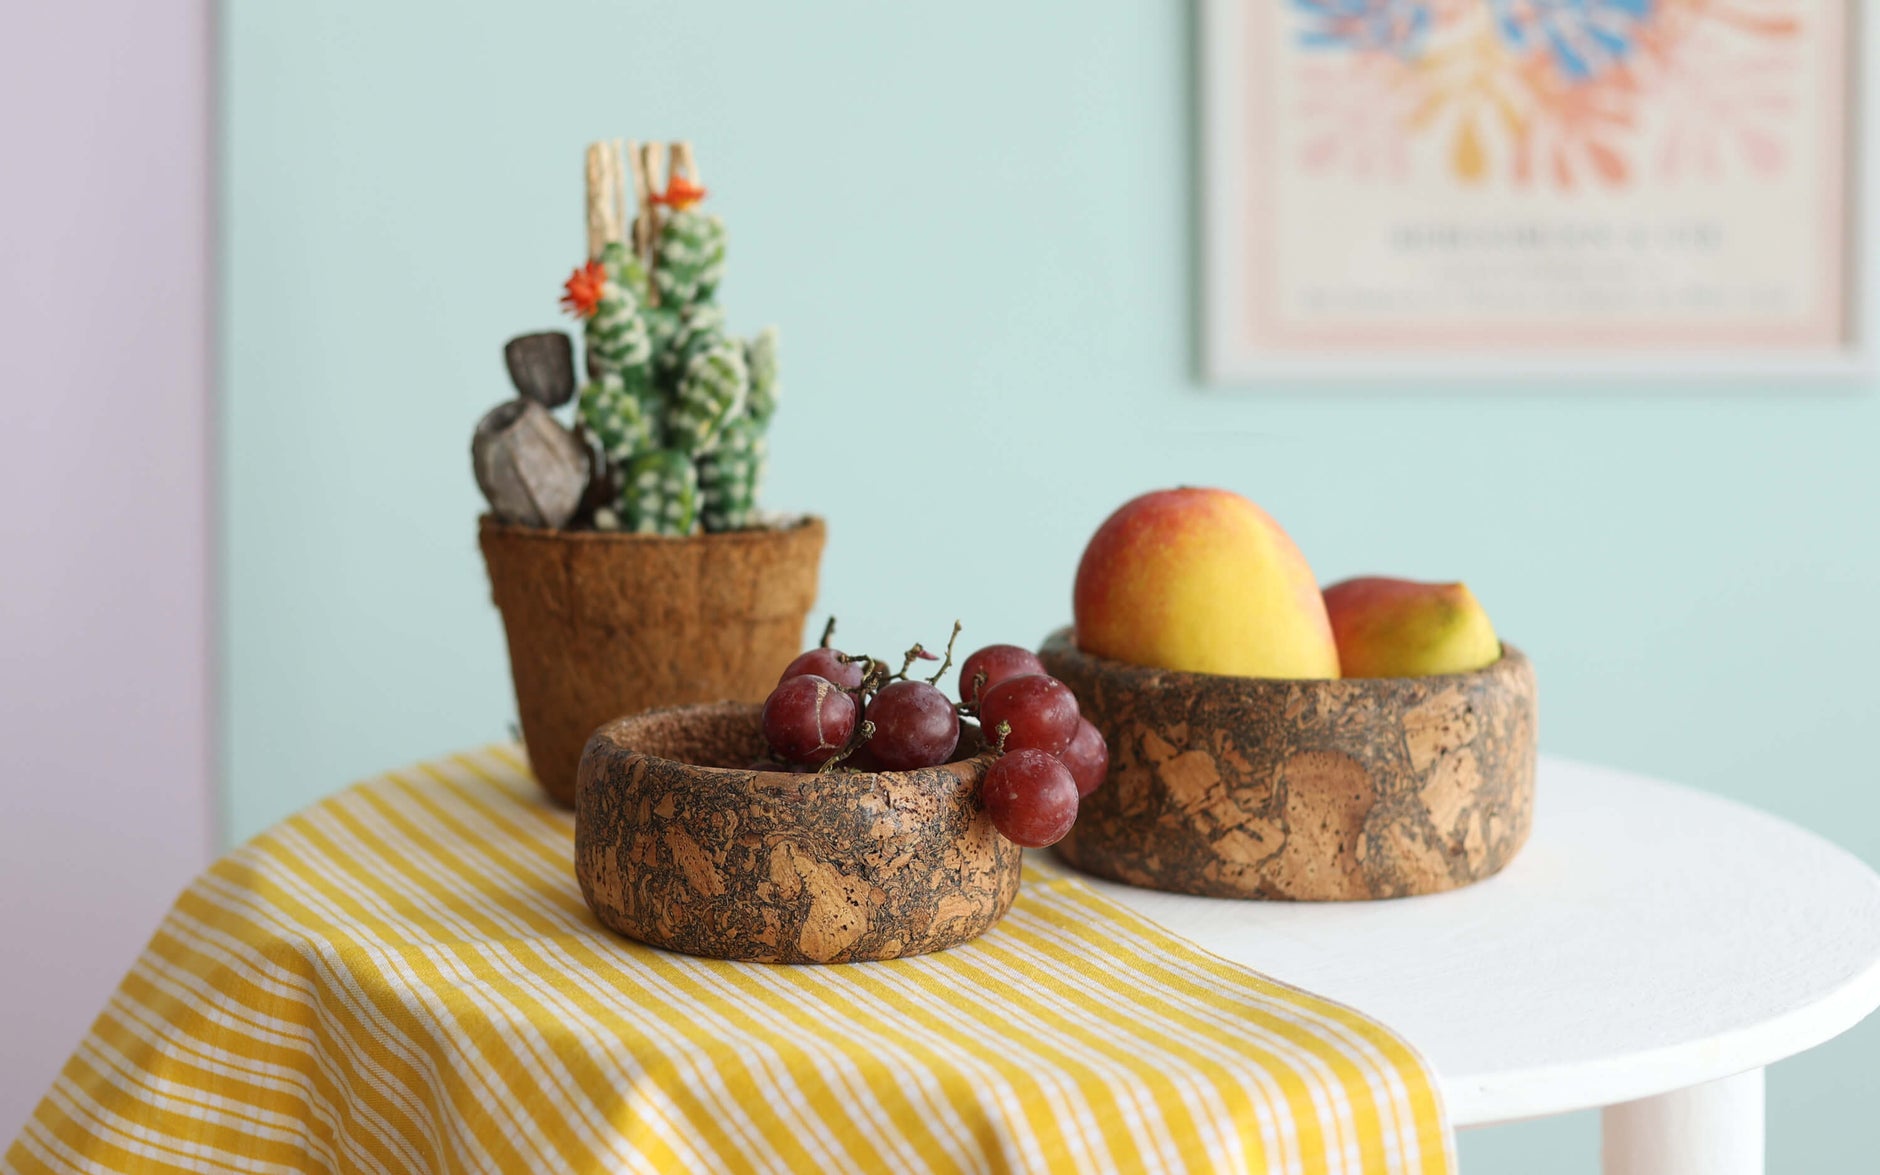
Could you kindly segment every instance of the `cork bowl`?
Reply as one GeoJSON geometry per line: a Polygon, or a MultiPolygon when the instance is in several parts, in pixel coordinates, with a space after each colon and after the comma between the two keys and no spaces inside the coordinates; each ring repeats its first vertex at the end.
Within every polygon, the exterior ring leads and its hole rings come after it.
{"type": "Polygon", "coordinates": [[[989,758],[973,757],[913,772],[795,774],[746,768],[764,752],[758,705],[723,703],[656,710],[611,722],[595,732],[581,757],[576,788],[576,874],[586,902],[605,926],[650,945],[694,955],[755,962],[836,963],[886,959],[946,949],[983,934],[1009,909],[1019,886],[1021,850],[996,832],[976,797],[989,758]]]}
{"type": "Polygon", "coordinates": [[[1317,901],[1376,899],[1444,891],[1486,878],[1506,866],[1526,840],[1531,827],[1536,761],[1536,685],[1530,661],[1510,645],[1496,663],[1472,673],[1429,677],[1306,681],[1255,679],[1164,671],[1095,658],[1077,650],[1067,629],[1054,634],[1039,652],[1049,672],[1067,683],[1111,746],[1111,773],[1105,785],[1084,799],[1075,828],[1057,849],[1070,864],[1099,876],[1150,888],[1207,896],[1317,901]]]}

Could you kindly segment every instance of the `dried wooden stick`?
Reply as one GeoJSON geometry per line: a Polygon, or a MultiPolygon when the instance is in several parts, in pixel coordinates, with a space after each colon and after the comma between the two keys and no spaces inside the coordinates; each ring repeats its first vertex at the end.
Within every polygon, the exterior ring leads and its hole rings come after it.
{"type": "Polygon", "coordinates": [[[632,178],[635,201],[635,213],[632,223],[632,246],[636,254],[644,260],[649,246],[646,215],[652,193],[646,177],[641,143],[629,139],[626,144],[626,163],[632,178]]]}
{"type": "Polygon", "coordinates": [[[614,138],[610,145],[610,182],[613,199],[612,212],[613,240],[624,240],[625,229],[628,224],[625,188],[625,171],[622,140],[614,138]]]}
{"type": "Polygon", "coordinates": [[[589,145],[586,156],[586,177],[588,254],[591,259],[597,259],[608,242],[621,240],[624,223],[624,196],[622,184],[618,141],[612,143],[598,142],[589,145]]]}
{"type": "Polygon", "coordinates": [[[648,278],[648,302],[652,305],[659,305],[658,285],[650,279],[656,264],[657,208],[651,197],[663,190],[663,149],[660,143],[648,142],[640,145],[635,160],[636,190],[639,194],[639,216],[635,223],[634,235],[648,278]]]}
{"type": "Polygon", "coordinates": [[[586,149],[585,166],[586,215],[587,227],[587,254],[590,259],[598,258],[606,241],[606,215],[604,199],[608,170],[605,145],[601,143],[590,143],[586,149]]]}
{"type": "Polygon", "coordinates": [[[646,178],[650,188],[655,191],[663,191],[667,163],[665,149],[662,144],[648,141],[641,146],[642,159],[646,174],[646,178]]]}
{"type": "Polygon", "coordinates": [[[703,187],[702,179],[699,173],[692,144],[688,141],[676,141],[670,144],[670,170],[674,176],[683,173],[686,179],[696,186],[703,187]]]}

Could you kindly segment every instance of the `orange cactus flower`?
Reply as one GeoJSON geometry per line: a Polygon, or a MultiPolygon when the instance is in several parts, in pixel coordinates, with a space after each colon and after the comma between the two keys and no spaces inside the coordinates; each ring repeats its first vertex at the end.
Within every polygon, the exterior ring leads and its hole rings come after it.
{"type": "Polygon", "coordinates": [[[597,261],[590,260],[584,266],[576,268],[564,285],[565,292],[560,302],[568,311],[578,317],[590,317],[596,312],[608,279],[604,266],[597,261]]]}
{"type": "Polygon", "coordinates": [[[655,193],[649,197],[652,203],[666,206],[676,211],[683,211],[697,204],[707,196],[707,189],[681,176],[673,175],[669,180],[666,192],[662,194],[655,193]]]}

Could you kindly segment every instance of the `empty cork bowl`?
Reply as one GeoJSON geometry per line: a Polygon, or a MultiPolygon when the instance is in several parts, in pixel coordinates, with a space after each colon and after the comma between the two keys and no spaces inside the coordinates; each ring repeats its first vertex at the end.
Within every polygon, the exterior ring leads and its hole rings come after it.
{"type": "Polygon", "coordinates": [[[1509,864],[1531,828],[1536,762],[1536,686],[1531,664],[1516,648],[1504,645],[1501,660],[1472,673],[1416,678],[1269,680],[1164,671],[1096,658],[1077,650],[1067,629],[1054,634],[1039,652],[1048,672],[1067,683],[1111,747],[1111,773],[1105,785],[1084,799],[1076,825],[1057,850],[1069,863],[1092,874],[1144,887],[1205,896],[1320,901],[1376,899],[1445,891],[1488,877],[1509,864]]]}
{"type": "Polygon", "coordinates": [[[995,831],[976,796],[990,758],[978,757],[911,772],[839,772],[800,774],[747,768],[765,752],[758,706],[726,703],[657,710],[611,722],[594,733],[580,761],[576,807],[576,873],[585,901],[605,926],[649,945],[700,956],[757,962],[840,963],[887,959],[950,948],[986,932],[1007,911],[1018,892],[1022,851],[995,831]]]}
{"type": "Polygon", "coordinates": [[[827,532],[821,518],[805,518],[791,525],[679,537],[612,532],[551,530],[506,524],[486,515],[480,523],[480,543],[506,636],[522,732],[533,772],[551,799],[572,806],[578,766],[587,739],[602,722],[655,707],[725,700],[762,702],[801,645],[806,617],[817,595],[819,563],[827,532]]]}

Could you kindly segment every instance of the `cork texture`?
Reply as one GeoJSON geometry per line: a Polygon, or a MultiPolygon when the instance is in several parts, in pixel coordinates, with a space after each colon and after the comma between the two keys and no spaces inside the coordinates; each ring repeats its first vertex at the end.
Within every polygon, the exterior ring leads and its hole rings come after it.
{"type": "Polygon", "coordinates": [[[1084,799],[1074,830],[1056,849],[1070,864],[1096,875],[1150,888],[1207,896],[1317,901],[1377,899],[1443,891],[1491,876],[1513,859],[1531,829],[1536,761],[1537,694],[1528,658],[1509,645],[1497,663],[1473,673],[1435,677],[1290,681],[1176,673],[1094,658],[1075,649],[1067,628],[1053,635],[1040,652],[1048,671],[1067,683],[1111,747],[1111,773],[1105,785],[1084,799]]]}
{"type": "Polygon", "coordinates": [[[509,525],[484,516],[479,540],[505,629],[523,736],[534,773],[550,796],[565,806],[574,802],[576,772],[587,737],[608,720],[660,706],[719,701],[761,702],[800,648],[807,614],[817,595],[819,562],[827,531],[821,519],[810,518],[788,528],[744,530],[679,538],[606,532],[545,530],[509,525]]]}
{"type": "Polygon", "coordinates": [[[720,704],[660,710],[616,721],[595,732],[581,761],[576,809],[576,872],[585,900],[603,924],[638,941],[689,954],[754,962],[837,963],[886,959],[946,949],[984,933],[1007,911],[1018,891],[1022,850],[997,833],[976,797],[989,758],[977,758],[910,772],[797,774],[744,769],[764,750],[757,705],[720,704]]]}

